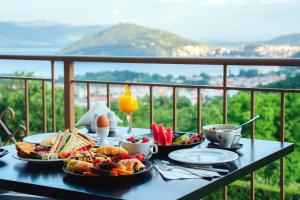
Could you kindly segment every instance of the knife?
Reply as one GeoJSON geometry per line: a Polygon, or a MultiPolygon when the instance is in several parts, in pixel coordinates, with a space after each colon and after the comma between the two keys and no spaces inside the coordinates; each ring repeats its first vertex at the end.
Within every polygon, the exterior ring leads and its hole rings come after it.
{"type": "Polygon", "coordinates": [[[213,168],[212,166],[208,167],[197,166],[193,165],[177,165],[169,163],[168,164],[168,165],[173,166],[179,166],[193,169],[197,169],[209,171],[221,173],[225,173],[225,174],[229,173],[229,170],[225,169],[213,168]]]}

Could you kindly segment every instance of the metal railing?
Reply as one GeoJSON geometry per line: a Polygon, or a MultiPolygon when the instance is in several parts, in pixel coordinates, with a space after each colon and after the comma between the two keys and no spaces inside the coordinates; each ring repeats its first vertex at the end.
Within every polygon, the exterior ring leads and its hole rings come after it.
{"type": "MultiPolygon", "coordinates": [[[[263,88],[234,87],[228,86],[227,82],[228,74],[227,76],[228,66],[238,65],[239,66],[296,66],[300,66],[300,59],[279,59],[245,58],[175,58],[153,57],[102,57],[80,56],[34,56],[12,55],[0,55],[0,60],[6,59],[13,60],[49,61],[51,65],[51,79],[20,77],[0,77],[0,79],[15,79],[24,80],[24,88],[26,107],[26,134],[29,134],[30,123],[29,122],[28,85],[28,81],[42,81],[43,110],[44,132],[46,132],[47,123],[46,118],[46,105],[45,82],[50,80],[52,91],[52,110],[53,114],[52,118],[53,124],[52,128],[55,132],[56,127],[55,102],[55,88],[54,67],[55,61],[62,61],[64,64],[64,98],[65,120],[65,128],[72,128],[75,123],[74,98],[74,83],[86,84],[87,98],[87,107],[90,108],[90,84],[102,84],[106,85],[106,96],[108,108],[110,105],[110,85],[128,84],[149,87],[149,103],[150,107],[149,124],[153,122],[154,116],[153,109],[153,87],[167,87],[172,88],[172,98],[173,104],[172,108],[173,116],[173,128],[175,131],[177,126],[176,113],[176,107],[177,97],[176,95],[178,88],[193,88],[197,90],[197,129],[199,133],[201,129],[201,114],[202,110],[201,105],[201,97],[203,89],[211,89],[223,91],[223,122],[227,124],[228,96],[228,91],[249,91],[251,95],[251,117],[255,116],[255,96],[256,92],[272,92],[280,94],[280,132],[279,141],[284,142],[285,118],[285,93],[300,93],[300,89],[263,88]],[[219,65],[223,67],[223,84],[220,86],[204,85],[171,84],[124,82],[106,81],[84,80],[74,80],[74,63],[76,62],[128,63],[164,64],[176,64],[199,65],[219,65]]],[[[280,199],[284,200],[284,158],[280,159],[280,199]]],[[[252,173],[250,184],[250,196],[252,200],[255,198],[255,184],[254,173],[252,173]]],[[[251,124],[251,139],[255,139],[255,123],[251,124]]],[[[224,189],[224,199],[227,199],[227,186],[224,189]]]]}

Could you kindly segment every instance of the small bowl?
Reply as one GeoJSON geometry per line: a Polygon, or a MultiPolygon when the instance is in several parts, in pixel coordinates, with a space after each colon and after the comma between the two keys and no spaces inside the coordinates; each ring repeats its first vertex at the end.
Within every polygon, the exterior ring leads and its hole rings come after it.
{"type": "Polygon", "coordinates": [[[122,140],[121,143],[120,147],[121,146],[128,151],[129,154],[134,155],[139,154],[143,154],[145,157],[145,159],[150,159],[152,155],[156,154],[158,153],[158,149],[157,144],[154,144],[152,139],[149,140],[151,141],[144,143],[133,143],[129,141],[125,140],[122,140]]]}
{"type": "MultiPolygon", "coordinates": [[[[210,125],[207,125],[202,127],[202,128],[204,132],[205,138],[211,142],[218,143],[219,141],[217,137],[216,136],[216,130],[228,129],[232,129],[236,127],[238,127],[238,125],[230,124],[214,124],[210,125]],[[213,129],[214,128],[216,129],[213,129]]],[[[242,128],[238,128],[240,129],[235,130],[235,132],[241,135],[241,132],[242,128]]]]}

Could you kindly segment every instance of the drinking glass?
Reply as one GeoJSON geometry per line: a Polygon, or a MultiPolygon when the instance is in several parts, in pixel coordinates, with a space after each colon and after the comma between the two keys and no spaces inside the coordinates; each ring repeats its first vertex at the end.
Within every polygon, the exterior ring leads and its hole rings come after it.
{"type": "Polygon", "coordinates": [[[130,85],[125,85],[124,89],[122,89],[118,99],[118,106],[119,110],[125,114],[127,119],[128,127],[127,133],[131,133],[132,125],[132,115],[138,108],[138,100],[134,90],[130,85]]]}

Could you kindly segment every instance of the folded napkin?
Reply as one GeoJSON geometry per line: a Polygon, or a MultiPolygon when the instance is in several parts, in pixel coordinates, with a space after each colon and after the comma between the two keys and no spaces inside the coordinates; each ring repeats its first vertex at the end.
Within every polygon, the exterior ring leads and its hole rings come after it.
{"type": "MultiPolygon", "coordinates": [[[[154,166],[165,179],[173,180],[178,179],[192,179],[201,178],[198,176],[194,175],[191,173],[187,171],[183,170],[179,168],[174,168],[168,171],[161,170],[160,168],[155,165],[154,166]]],[[[214,177],[220,176],[220,174],[216,172],[213,172],[204,170],[187,168],[188,170],[193,171],[193,172],[203,176],[207,176],[214,177]]]]}
{"type": "MultiPolygon", "coordinates": [[[[98,102],[92,106],[80,119],[76,124],[76,126],[87,126],[91,128],[93,132],[94,131],[96,131],[93,129],[97,128],[95,126],[95,118],[99,116],[100,115],[105,115],[107,118],[107,113],[111,112],[111,110],[102,102],[98,102]]],[[[119,122],[123,122],[119,117],[115,115],[116,120],[119,124],[119,122]]]]}

